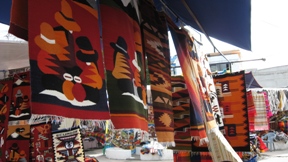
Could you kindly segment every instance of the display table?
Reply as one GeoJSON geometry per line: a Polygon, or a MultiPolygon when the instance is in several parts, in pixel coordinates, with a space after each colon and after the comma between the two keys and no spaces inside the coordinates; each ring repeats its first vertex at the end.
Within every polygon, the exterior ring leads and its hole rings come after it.
{"type": "Polygon", "coordinates": [[[98,147],[98,140],[97,142],[96,138],[92,137],[87,137],[83,139],[83,144],[84,150],[94,149],[98,147]]]}
{"type": "Polygon", "coordinates": [[[136,155],[140,155],[141,154],[140,151],[142,148],[141,146],[137,147],[136,148],[136,152],[135,153],[136,155]]]}
{"type": "Polygon", "coordinates": [[[284,143],[286,142],[280,141],[276,141],[278,142],[274,142],[275,150],[284,150],[288,149],[288,142],[284,143]]]}
{"type": "Polygon", "coordinates": [[[117,159],[126,160],[127,158],[131,158],[131,150],[126,150],[121,148],[115,147],[109,147],[111,148],[107,148],[105,151],[105,154],[107,158],[112,159],[117,159]]]}

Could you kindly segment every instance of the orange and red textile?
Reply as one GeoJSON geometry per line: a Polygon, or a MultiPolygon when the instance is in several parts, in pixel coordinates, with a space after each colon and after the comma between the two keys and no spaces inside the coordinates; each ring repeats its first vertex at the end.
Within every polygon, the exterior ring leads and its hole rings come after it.
{"type": "Polygon", "coordinates": [[[141,28],[143,35],[143,50],[147,59],[148,68],[151,88],[151,94],[153,106],[155,127],[158,140],[158,142],[163,143],[169,145],[174,145],[174,126],[172,106],[171,78],[170,59],[170,54],[167,25],[165,19],[164,13],[157,12],[154,6],[149,2],[144,0],[140,0],[140,12],[142,17],[141,28]]]}
{"type": "Polygon", "coordinates": [[[249,130],[253,132],[255,131],[255,122],[256,110],[254,104],[252,93],[252,91],[250,90],[246,92],[247,100],[248,115],[249,119],[248,117],[249,121],[249,130]]]}
{"type": "Polygon", "coordinates": [[[81,1],[65,0],[44,0],[40,1],[34,0],[29,0],[28,3],[29,13],[28,11],[29,54],[31,73],[31,81],[32,99],[31,104],[33,108],[32,113],[36,115],[53,115],[73,118],[99,120],[105,120],[110,119],[110,116],[107,104],[106,86],[103,61],[100,40],[100,32],[98,22],[98,12],[95,6],[97,4],[91,4],[85,0],[81,1]]]}
{"type": "Polygon", "coordinates": [[[13,78],[13,85],[11,98],[11,102],[9,114],[9,121],[26,120],[30,119],[31,115],[31,76],[30,71],[26,71],[28,72],[19,73],[14,75],[13,78]]]}
{"type": "Polygon", "coordinates": [[[191,145],[190,124],[190,109],[192,108],[188,91],[186,87],[185,81],[183,76],[172,76],[171,78],[172,92],[173,109],[174,119],[174,136],[175,144],[176,146],[171,148],[171,149],[176,150],[191,150],[191,145]]]}
{"type": "Polygon", "coordinates": [[[208,90],[209,89],[207,83],[205,79],[203,70],[200,64],[201,64],[194,41],[189,35],[186,30],[182,29],[175,28],[174,24],[169,23],[169,27],[174,43],[175,47],[182,71],[185,82],[188,90],[191,101],[192,108],[190,112],[190,118],[191,130],[190,132],[193,139],[192,146],[192,151],[208,151],[207,146],[205,143],[207,139],[206,128],[209,130],[216,127],[218,128],[214,119],[213,111],[211,106],[211,102],[208,90]],[[207,127],[204,126],[204,122],[206,123],[207,127]]]}
{"type": "Polygon", "coordinates": [[[10,125],[9,127],[8,125],[7,136],[4,140],[6,141],[6,148],[5,152],[2,153],[7,156],[5,161],[9,162],[10,161],[29,161],[30,155],[30,125],[10,125]]]}
{"type": "Polygon", "coordinates": [[[220,107],[223,109],[224,115],[225,137],[235,151],[250,151],[249,128],[248,114],[247,103],[246,93],[245,78],[245,71],[239,71],[241,72],[230,73],[214,76],[214,81],[216,88],[216,90],[220,107]]]}
{"type": "Polygon", "coordinates": [[[122,1],[112,0],[104,0],[100,2],[100,6],[102,26],[102,32],[104,55],[104,60],[106,69],[107,83],[107,87],[109,98],[109,106],[111,115],[111,119],[116,129],[135,128],[148,131],[146,92],[146,82],[144,56],[143,57],[141,34],[138,18],[135,9],[130,2],[124,4],[122,1]]]}
{"type": "Polygon", "coordinates": [[[191,152],[189,151],[174,151],[173,154],[173,158],[174,162],[191,162],[191,152]]]}
{"type": "MultiPolygon", "coordinates": [[[[13,80],[11,79],[9,80],[4,80],[0,81],[0,133],[1,131],[0,137],[1,139],[6,139],[8,127],[9,112],[11,103],[12,91],[13,80]]],[[[1,146],[0,147],[1,152],[0,157],[1,161],[6,161],[5,156],[5,154],[6,140],[4,140],[1,146]]]]}
{"type": "Polygon", "coordinates": [[[52,126],[50,122],[44,123],[39,123],[31,125],[30,133],[31,133],[30,141],[31,147],[30,146],[31,158],[30,156],[31,161],[40,161],[45,159],[47,160],[49,159],[55,161],[54,158],[53,144],[52,135],[52,126]]]}

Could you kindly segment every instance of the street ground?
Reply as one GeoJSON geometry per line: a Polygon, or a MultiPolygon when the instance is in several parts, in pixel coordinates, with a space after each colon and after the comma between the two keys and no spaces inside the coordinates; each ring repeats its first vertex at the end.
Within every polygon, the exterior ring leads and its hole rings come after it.
{"type": "MultiPolygon", "coordinates": [[[[261,156],[258,158],[258,162],[288,162],[288,149],[286,149],[284,150],[269,151],[262,153],[261,152],[261,156]]],[[[134,155],[133,158],[125,160],[119,160],[109,159],[104,155],[103,154],[103,149],[96,149],[92,150],[86,151],[86,155],[93,157],[96,157],[99,162],[132,162],[130,161],[137,162],[143,162],[143,160],[140,160],[140,156],[134,155]]],[[[173,162],[173,160],[161,160],[161,162],[173,162]]],[[[151,162],[160,162],[158,161],[148,161],[151,162]]],[[[115,156],[117,156],[116,154],[115,156]]]]}

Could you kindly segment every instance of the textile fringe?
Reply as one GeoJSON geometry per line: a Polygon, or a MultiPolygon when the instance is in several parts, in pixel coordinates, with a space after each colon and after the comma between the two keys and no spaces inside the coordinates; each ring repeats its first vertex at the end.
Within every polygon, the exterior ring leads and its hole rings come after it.
{"type": "Polygon", "coordinates": [[[167,148],[168,147],[172,147],[170,146],[175,147],[176,145],[174,141],[170,141],[172,142],[159,142],[162,146],[163,144],[163,147],[167,148]]]}
{"type": "Polygon", "coordinates": [[[191,140],[194,141],[192,140],[197,141],[199,140],[199,146],[203,146],[202,145],[207,143],[208,144],[209,143],[209,139],[207,137],[200,139],[200,137],[198,136],[191,136],[191,140]]]}
{"type": "Polygon", "coordinates": [[[191,136],[191,140],[196,140],[194,141],[200,140],[200,137],[198,136],[191,136]]]}
{"type": "MultiPolygon", "coordinates": [[[[106,126],[106,120],[98,120],[90,119],[92,120],[87,119],[87,120],[72,118],[68,118],[60,116],[48,115],[42,115],[32,114],[30,119],[28,122],[30,125],[35,124],[37,124],[45,122],[47,123],[50,122],[53,124],[60,124],[60,128],[58,129],[69,129],[73,127],[78,126],[81,128],[85,127],[85,126],[90,128],[93,131],[96,126],[97,126],[105,130],[106,126]]],[[[108,120],[108,129],[114,129],[114,126],[111,120],[108,120]]]]}
{"type": "Polygon", "coordinates": [[[207,143],[208,144],[209,143],[209,139],[206,137],[201,139],[200,138],[199,146],[201,146],[207,143]]]}
{"type": "Polygon", "coordinates": [[[211,129],[207,134],[208,137],[210,142],[209,143],[209,147],[213,161],[214,162],[228,161],[235,162],[242,162],[242,160],[239,156],[234,150],[226,139],[220,131],[218,127],[211,129]]]}

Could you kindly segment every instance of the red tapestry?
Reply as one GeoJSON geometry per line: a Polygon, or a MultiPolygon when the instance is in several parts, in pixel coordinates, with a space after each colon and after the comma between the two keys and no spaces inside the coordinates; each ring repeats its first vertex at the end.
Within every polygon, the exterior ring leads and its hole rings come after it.
{"type": "Polygon", "coordinates": [[[51,123],[38,123],[40,124],[35,124],[31,125],[31,136],[30,141],[31,145],[30,149],[31,157],[30,156],[31,161],[47,161],[51,162],[55,161],[54,158],[53,144],[52,140],[51,127],[52,129],[51,123]]]}
{"type": "Polygon", "coordinates": [[[100,41],[100,35],[98,21],[98,12],[96,7],[96,2],[92,3],[85,0],[81,1],[63,0],[43,0],[41,1],[29,0],[28,4],[29,10],[28,16],[29,32],[29,55],[31,71],[32,107],[32,114],[54,115],[72,118],[106,120],[111,118],[108,110],[104,70],[100,41]]]}
{"type": "Polygon", "coordinates": [[[85,154],[84,156],[83,145],[82,140],[79,128],[72,128],[68,130],[64,130],[57,132],[52,132],[53,144],[54,151],[54,155],[55,161],[60,162],[75,161],[79,162],[83,162],[84,160],[85,154]]]}
{"type": "Polygon", "coordinates": [[[27,41],[28,41],[28,0],[12,0],[11,10],[10,15],[10,19],[9,30],[8,32],[19,38],[23,39],[27,41]]]}
{"type": "Polygon", "coordinates": [[[11,162],[25,161],[29,161],[30,153],[30,125],[12,125],[8,127],[8,129],[6,141],[6,149],[5,153],[6,157],[6,161],[11,162]]]}
{"type": "Polygon", "coordinates": [[[192,145],[196,147],[191,150],[196,151],[208,151],[207,146],[205,143],[207,138],[205,129],[204,122],[206,122],[208,128],[212,128],[216,126],[216,122],[215,122],[213,114],[209,100],[209,96],[207,93],[203,93],[203,88],[207,88],[202,85],[202,77],[200,74],[201,70],[199,67],[199,63],[198,56],[195,50],[195,47],[192,40],[186,31],[182,29],[180,30],[176,29],[174,24],[169,23],[169,27],[177,53],[183,75],[189,94],[191,101],[192,108],[190,112],[190,119],[191,129],[190,134],[193,138],[192,145]],[[198,148],[199,146],[204,148],[198,148]],[[202,113],[205,112],[205,114],[202,113]],[[206,119],[204,117],[205,115],[206,119]]]}
{"type": "Polygon", "coordinates": [[[144,52],[147,58],[148,69],[149,73],[151,89],[151,93],[154,115],[155,128],[157,136],[158,142],[162,143],[166,145],[174,145],[174,125],[172,105],[172,95],[171,80],[170,57],[170,53],[168,35],[168,31],[166,22],[164,14],[157,12],[154,6],[147,1],[141,0],[140,3],[140,11],[143,20],[141,24],[142,31],[143,35],[144,52]]]}
{"type": "Polygon", "coordinates": [[[191,150],[191,145],[190,124],[190,114],[191,104],[188,90],[187,89],[183,76],[172,76],[171,80],[172,88],[173,93],[172,94],[173,105],[174,123],[174,134],[175,144],[176,146],[171,148],[171,149],[176,150],[191,150]]]}
{"type": "MultiPolygon", "coordinates": [[[[193,162],[213,162],[210,152],[192,152],[191,154],[191,158],[193,162]]],[[[221,162],[223,162],[222,160],[221,162]]]]}
{"type": "MultiPolygon", "coordinates": [[[[8,122],[9,114],[12,92],[12,88],[13,80],[9,79],[11,80],[4,80],[0,81],[0,139],[6,139],[8,126],[8,122]]],[[[5,161],[5,150],[6,142],[7,141],[3,140],[3,144],[1,140],[0,151],[0,157],[1,161],[5,161]]]]}
{"type": "Polygon", "coordinates": [[[256,110],[253,99],[252,92],[251,90],[250,90],[246,92],[247,100],[248,118],[249,116],[248,120],[249,118],[249,130],[252,132],[256,131],[255,130],[255,122],[256,110]]]}
{"type": "Polygon", "coordinates": [[[220,107],[223,109],[224,115],[225,137],[235,151],[250,151],[249,128],[248,113],[246,93],[245,78],[245,72],[243,71],[234,73],[214,76],[214,81],[220,107]]]}
{"type": "Polygon", "coordinates": [[[30,77],[30,73],[29,71],[27,72],[20,73],[18,74],[14,74],[13,81],[13,87],[11,99],[10,112],[9,117],[9,121],[21,120],[25,120],[30,119],[31,115],[31,90],[30,77]]]}
{"type": "Polygon", "coordinates": [[[100,1],[100,6],[102,25],[102,32],[104,52],[104,58],[106,69],[107,83],[107,87],[109,99],[109,105],[111,115],[111,119],[116,129],[127,128],[136,128],[147,131],[148,129],[147,113],[146,88],[145,66],[142,50],[141,34],[136,11],[130,2],[126,3],[120,1],[108,0],[100,1]]]}
{"type": "Polygon", "coordinates": [[[191,152],[189,151],[174,151],[173,154],[173,158],[174,162],[191,162],[191,152]]]}

